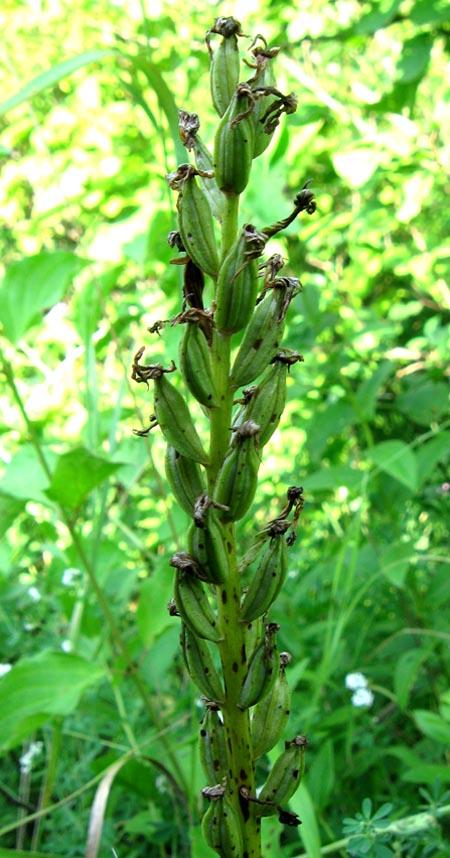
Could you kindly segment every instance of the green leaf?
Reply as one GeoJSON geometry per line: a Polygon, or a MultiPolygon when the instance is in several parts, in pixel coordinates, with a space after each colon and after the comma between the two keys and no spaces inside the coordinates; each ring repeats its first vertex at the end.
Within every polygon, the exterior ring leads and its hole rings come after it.
{"type": "Polygon", "coordinates": [[[417,461],[413,452],[407,444],[399,440],[392,440],[379,443],[368,451],[368,458],[382,471],[388,474],[396,479],[412,491],[416,491],[418,486],[417,465],[417,461]]]}
{"type": "Polygon", "coordinates": [[[108,56],[120,56],[118,51],[111,49],[98,49],[83,53],[52,67],[47,71],[39,75],[27,83],[25,87],[0,105],[0,115],[1,115],[25,102],[59,82],[79,69],[91,64],[98,62],[108,56]]]}
{"type": "Polygon", "coordinates": [[[397,406],[400,411],[408,416],[415,422],[425,426],[430,426],[430,424],[448,413],[449,403],[449,390],[448,386],[445,382],[428,380],[422,382],[411,384],[408,390],[401,394],[397,398],[397,406]]]}
{"type": "Polygon", "coordinates": [[[383,551],[380,561],[380,566],[382,574],[393,584],[401,589],[404,585],[409,566],[411,562],[416,557],[414,549],[409,543],[396,543],[394,542],[383,551]]]}
{"type": "Polygon", "coordinates": [[[163,78],[156,65],[150,62],[144,56],[140,55],[132,58],[133,67],[143,72],[156,95],[160,106],[166,117],[173,141],[177,163],[182,163],[187,161],[186,151],[180,139],[178,123],[178,109],[174,98],[171,91],[163,78]]]}
{"type": "Polygon", "coordinates": [[[25,505],[25,501],[14,497],[4,492],[0,492],[0,537],[4,535],[17,517],[22,511],[25,505]]]}
{"type": "Polygon", "coordinates": [[[336,465],[328,468],[324,468],[309,475],[304,482],[308,491],[335,490],[342,486],[352,489],[357,489],[360,485],[363,474],[359,470],[343,465],[336,465]]]}
{"type": "Polygon", "coordinates": [[[403,0],[378,0],[373,10],[362,16],[352,30],[352,33],[359,35],[373,34],[379,29],[387,26],[393,19],[403,0]]]}
{"type": "MultiPolygon", "coordinates": [[[[31,444],[24,444],[15,454],[10,462],[2,479],[2,490],[7,494],[15,498],[24,500],[35,500],[48,505],[48,501],[45,495],[45,490],[48,486],[49,481],[35,450],[31,444]]],[[[50,467],[54,458],[46,449],[45,454],[50,467]]]]}
{"type": "Polygon", "coordinates": [[[202,830],[200,825],[196,825],[191,827],[189,831],[191,847],[191,858],[217,858],[217,853],[208,846],[205,841],[203,835],[202,830]]]}
{"type": "Polygon", "coordinates": [[[408,707],[410,693],[418,674],[420,666],[426,657],[426,652],[420,648],[416,648],[405,652],[397,660],[394,673],[394,691],[397,699],[397,703],[400,709],[404,710],[408,707]]]}
{"type": "Polygon", "coordinates": [[[305,784],[301,783],[299,788],[289,803],[295,813],[297,813],[302,821],[300,828],[300,834],[304,847],[309,858],[320,858],[321,854],[321,843],[317,819],[313,803],[305,784]]]}
{"type": "Polygon", "coordinates": [[[52,253],[43,252],[12,263],[8,266],[0,288],[0,321],[3,325],[5,334],[12,343],[16,343],[35,322],[40,320],[42,311],[49,309],[63,297],[74,277],[89,263],[72,253],[64,251],[57,251],[52,253]]]}
{"type": "Polygon", "coordinates": [[[4,751],[17,745],[32,732],[53,716],[66,716],[75,709],[82,693],[90,686],[98,682],[105,672],[96,664],[90,663],[76,655],[60,652],[44,651],[35,656],[24,658],[17,662],[10,671],[0,679],[0,750],[4,751]]]}
{"type": "Polygon", "coordinates": [[[173,625],[173,619],[168,615],[167,604],[173,595],[173,576],[168,564],[164,563],[155,568],[150,578],[143,583],[140,590],[139,604],[137,611],[137,625],[140,637],[145,647],[149,647],[160,634],[167,628],[173,625]]]}
{"type": "Polygon", "coordinates": [[[419,486],[422,486],[432,474],[437,464],[444,459],[450,454],[450,432],[443,431],[417,449],[416,454],[418,466],[418,478],[419,486]]]}
{"type": "Polygon", "coordinates": [[[420,26],[430,24],[436,24],[442,22],[448,21],[449,17],[448,0],[419,0],[414,5],[410,12],[410,18],[413,23],[420,26]]]}
{"type": "Polygon", "coordinates": [[[109,476],[121,467],[121,463],[115,463],[93,454],[85,448],[79,447],[60,456],[57,460],[50,485],[46,492],[48,497],[66,507],[76,509],[92,490],[107,480],[109,476]]]}
{"type": "Polygon", "coordinates": [[[389,361],[383,361],[371,376],[363,381],[358,388],[355,397],[355,407],[359,417],[366,420],[372,419],[375,413],[377,400],[380,390],[393,371],[393,364],[389,361]]]}
{"type": "Polygon", "coordinates": [[[51,853],[47,852],[45,853],[34,851],[11,849],[0,847],[0,858],[65,858],[65,856],[59,853],[51,853]]]}
{"type": "Polygon", "coordinates": [[[450,745],[450,724],[437,714],[426,710],[414,710],[412,714],[419,729],[422,733],[432,740],[445,745],[450,745]]]}
{"type": "Polygon", "coordinates": [[[402,83],[410,83],[423,77],[429,62],[433,43],[433,39],[431,35],[427,33],[422,33],[406,41],[403,45],[403,49],[398,62],[398,80],[402,83]]]}

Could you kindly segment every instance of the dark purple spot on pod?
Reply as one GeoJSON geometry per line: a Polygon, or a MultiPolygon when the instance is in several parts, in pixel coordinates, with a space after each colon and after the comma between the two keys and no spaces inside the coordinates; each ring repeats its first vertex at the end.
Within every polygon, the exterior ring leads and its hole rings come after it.
{"type": "Polygon", "coordinates": [[[238,666],[237,662],[233,662],[232,668],[233,672],[237,673],[238,671],[238,666]]]}
{"type": "Polygon", "coordinates": [[[223,605],[227,603],[227,595],[226,590],[222,590],[221,595],[223,605]]]}

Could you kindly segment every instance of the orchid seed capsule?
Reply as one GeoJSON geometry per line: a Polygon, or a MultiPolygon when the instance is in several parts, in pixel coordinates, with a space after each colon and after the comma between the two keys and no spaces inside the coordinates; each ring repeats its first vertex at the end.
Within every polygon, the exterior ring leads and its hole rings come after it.
{"type": "Polygon", "coordinates": [[[218,275],[219,264],[218,252],[215,238],[213,218],[208,201],[201,187],[197,184],[196,177],[211,178],[213,174],[208,174],[188,164],[183,164],[175,171],[167,175],[166,177],[171,188],[180,192],[177,203],[179,230],[184,248],[191,259],[202,271],[214,278],[218,275]]]}
{"type": "Polygon", "coordinates": [[[236,430],[232,445],[223,462],[217,476],[213,494],[214,501],[226,507],[227,511],[222,514],[223,519],[234,521],[241,519],[249,509],[256,491],[260,458],[258,451],[258,442],[259,426],[250,421],[243,424],[236,430]]]}
{"type": "Polygon", "coordinates": [[[240,63],[238,44],[238,37],[243,35],[239,21],[231,17],[217,17],[213,26],[207,33],[206,40],[211,59],[210,78],[211,93],[213,104],[219,115],[223,116],[227,109],[239,81],[240,63]],[[214,54],[210,46],[210,36],[213,32],[223,37],[214,54]]]}
{"type": "Polygon", "coordinates": [[[258,268],[256,260],[263,253],[266,241],[265,235],[257,231],[253,225],[245,223],[238,238],[232,246],[220,268],[217,284],[216,297],[216,308],[214,319],[218,330],[224,333],[234,333],[243,329],[248,323],[255,308],[258,286],[258,268]]]}
{"type": "Polygon", "coordinates": [[[219,189],[225,193],[234,194],[241,194],[245,189],[248,183],[252,163],[254,146],[254,126],[251,114],[254,106],[254,100],[251,88],[246,83],[239,83],[229,105],[217,128],[214,143],[214,175],[219,189]]]}

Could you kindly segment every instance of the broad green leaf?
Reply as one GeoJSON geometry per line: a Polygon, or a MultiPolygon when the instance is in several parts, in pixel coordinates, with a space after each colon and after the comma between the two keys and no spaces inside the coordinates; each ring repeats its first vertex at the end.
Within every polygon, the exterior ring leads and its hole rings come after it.
{"type": "Polygon", "coordinates": [[[438,463],[450,454],[450,432],[444,430],[435,437],[428,441],[416,450],[416,455],[418,467],[418,476],[419,486],[421,486],[426,482],[433,472],[438,463]]]}
{"type": "Polygon", "coordinates": [[[360,470],[344,465],[336,465],[328,468],[324,468],[309,475],[305,478],[304,483],[308,491],[333,490],[337,490],[340,486],[344,486],[353,489],[359,488],[363,474],[360,470]]]}
{"type": "Polygon", "coordinates": [[[351,32],[358,35],[374,34],[377,30],[387,26],[394,18],[398,9],[403,0],[379,0],[374,6],[373,11],[363,15],[354,27],[351,32]]]}
{"type": "MultiPolygon", "coordinates": [[[[35,500],[48,505],[48,500],[45,495],[45,490],[49,482],[48,478],[34,448],[31,444],[25,444],[16,452],[7,467],[1,483],[3,492],[15,498],[25,500],[35,500]]],[[[54,458],[46,449],[45,454],[50,468],[54,458]]]]}
{"type": "Polygon", "coordinates": [[[83,53],[52,67],[45,72],[39,75],[27,83],[19,92],[12,96],[0,105],[0,115],[29,100],[38,94],[53,86],[79,69],[91,64],[96,63],[108,56],[120,56],[118,51],[111,49],[98,49],[83,53]]]}
{"type": "Polygon", "coordinates": [[[408,390],[398,396],[397,401],[397,406],[400,411],[408,416],[415,422],[425,426],[430,426],[431,423],[448,414],[449,408],[449,387],[445,382],[439,381],[434,381],[430,379],[418,384],[412,384],[408,390]]]}
{"type": "Polygon", "coordinates": [[[17,517],[22,511],[25,505],[25,500],[16,498],[2,491],[0,493],[0,537],[4,536],[4,535],[17,517]]]}
{"type": "Polygon", "coordinates": [[[318,812],[325,807],[326,807],[335,785],[336,772],[334,744],[331,738],[321,742],[319,749],[308,771],[308,789],[314,806],[318,812]]]}
{"type": "Polygon", "coordinates": [[[45,491],[48,497],[66,507],[77,508],[92,490],[107,480],[122,465],[110,461],[104,458],[94,455],[85,448],[79,447],[60,456],[57,460],[49,488],[45,491]]]}
{"type": "Polygon", "coordinates": [[[421,665],[428,653],[420,648],[416,648],[405,652],[398,658],[395,666],[394,677],[394,691],[397,699],[397,703],[401,710],[405,710],[408,706],[410,693],[418,674],[421,665]]]}
{"type": "Polygon", "coordinates": [[[434,785],[438,780],[444,784],[450,784],[450,768],[448,765],[428,764],[423,763],[411,768],[401,775],[401,779],[406,782],[434,785]]]}
{"type": "Polygon", "coordinates": [[[413,452],[407,444],[399,440],[392,440],[379,443],[368,451],[368,458],[382,471],[388,474],[396,479],[412,491],[416,491],[418,486],[417,469],[417,461],[413,452]]]}
{"type": "Polygon", "coordinates": [[[27,657],[18,661],[9,672],[0,679],[0,750],[4,751],[17,745],[32,732],[53,716],[66,716],[75,709],[82,693],[90,686],[96,683],[104,674],[104,670],[95,664],[90,663],[76,655],[61,652],[45,651],[35,656],[27,657]]]}
{"type": "Polygon", "coordinates": [[[164,563],[155,568],[150,578],[142,584],[140,591],[139,604],[137,612],[137,624],[140,637],[145,647],[149,647],[154,640],[167,628],[173,625],[174,621],[169,615],[167,609],[167,604],[173,595],[173,573],[169,566],[164,563]]]}
{"type": "Polygon", "coordinates": [[[290,802],[290,806],[295,813],[297,813],[302,821],[300,828],[300,834],[304,847],[309,858],[321,858],[321,843],[318,824],[314,807],[306,785],[303,781],[290,802]]]}
{"type": "Polygon", "coordinates": [[[382,554],[380,560],[380,568],[382,573],[391,583],[400,588],[404,586],[405,580],[410,563],[416,556],[413,546],[408,543],[394,542],[385,549],[382,554]]]}
{"type": "Polygon", "coordinates": [[[433,44],[433,37],[427,33],[423,33],[415,36],[404,43],[402,53],[398,62],[398,80],[402,83],[409,83],[421,78],[425,72],[430,59],[431,51],[433,44]]]}
{"type": "Polygon", "coordinates": [[[409,14],[412,22],[417,25],[438,24],[438,23],[448,21],[449,17],[448,0],[418,0],[414,4],[409,14]]]}
{"type": "Polygon", "coordinates": [[[355,397],[355,407],[359,416],[366,420],[371,420],[375,413],[377,398],[382,387],[393,371],[393,364],[389,361],[383,361],[371,375],[361,383],[357,390],[355,397]]]}
{"type": "Polygon", "coordinates": [[[73,279],[89,262],[73,254],[65,251],[57,251],[50,253],[43,252],[12,263],[8,266],[0,288],[0,318],[5,334],[12,343],[16,343],[35,322],[39,321],[43,311],[49,309],[63,297],[73,279]]]}
{"type": "Polygon", "coordinates": [[[414,710],[412,714],[419,729],[425,735],[432,740],[445,745],[450,745],[450,723],[437,714],[426,710],[414,710]]]}

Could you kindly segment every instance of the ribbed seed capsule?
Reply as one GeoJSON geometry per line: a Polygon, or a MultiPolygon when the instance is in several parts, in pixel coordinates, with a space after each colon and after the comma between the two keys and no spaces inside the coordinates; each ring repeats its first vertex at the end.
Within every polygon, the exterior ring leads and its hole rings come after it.
{"type": "Polygon", "coordinates": [[[189,551],[202,566],[209,581],[215,584],[220,584],[226,579],[229,567],[229,554],[226,533],[212,504],[204,514],[201,523],[192,525],[189,534],[189,551]]]}
{"type": "Polygon", "coordinates": [[[177,502],[184,511],[189,515],[193,514],[194,507],[196,498],[204,492],[205,488],[205,483],[201,469],[197,462],[182,455],[172,446],[168,445],[166,450],[165,463],[165,470],[168,482],[177,502]]]}
{"type": "Polygon", "coordinates": [[[255,307],[258,287],[258,268],[256,260],[263,252],[265,245],[265,236],[257,231],[253,225],[246,224],[221,265],[217,282],[216,299],[216,308],[214,319],[218,330],[225,333],[234,333],[240,331],[247,325],[255,307]]]}
{"type": "Polygon", "coordinates": [[[249,662],[260,643],[263,632],[263,623],[261,618],[259,618],[246,625],[245,634],[245,650],[247,663],[249,662]]]}
{"type": "Polygon", "coordinates": [[[264,638],[255,650],[249,662],[248,670],[243,682],[238,704],[241,709],[245,709],[255,705],[269,694],[276,680],[279,668],[279,658],[274,637],[279,628],[277,623],[269,623],[265,628],[264,638]]]}
{"type": "Polygon", "coordinates": [[[214,408],[217,404],[216,392],[211,363],[210,350],[204,333],[197,319],[187,319],[186,329],[181,340],[179,349],[180,369],[187,386],[197,401],[208,408],[214,408]]]}
{"type": "Polygon", "coordinates": [[[210,706],[208,706],[201,725],[199,745],[200,760],[205,776],[209,783],[220,782],[227,774],[228,767],[227,756],[225,732],[224,726],[217,709],[210,706]]]}
{"type": "Polygon", "coordinates": [[[199,172],[199,177],[201,186],[210,206],[213,216],[220,222],[222,221],[224,202],[224,198],[216,183],[215,179],[210,177],[213,175],[213,158],[207,147],[197,133],[200,127],[200,121],[197,113],[190,113],[183,110],[179,110],[179,128],[181,140],[188,150],[193,150],[194,152],[196,166],[199,172]]]}
{"type": "Polygon", "coordinates": [[[221,858],[242,858],[244,851],[243,839],[239,817],[223,787],[218,786],[213,789],[218,793],[223,789],[223,793],[212,799],[202,821],[202,832],[207,845],[218,853],[221,858]]]}
{"type": "Polygon", "coordinates": [[[265,754],[274,747],[281,737],[286,726],[289,717],[291,697],[284,666],[280,664],[280,669],[274,685],[269,695],[255,706],[252,713],[251,726],[252,743],[254,760],[265,754]]]}
{"type": "Polygon", "coordinates": [[[242,518],[250,507],[256,492],[260,459],[258,452],[258,440],[259,426],[251,422],[244,423],[236,430],[231,449],[227,454],[218,473],[213,494],[214,501],[228,508],[222,517],[233,522],[242,518]]]}
{"type": "MultiPolygon", "coordinates": [[[[243,621],[249,622],[266,613],[275,600],[285,580],[287,569],[287,548],[284,529],[281,533],[273,534],[261,558],[260,562],[242,602],[241,615],[243,621]]],[[[290,522],[282,522],[281,525],[286,525],[286,529],[290,526],[290,522]]]]}
{"type": "Polygon", "coordinates": [[[174,596],[177,609],[182,619],[193,633],[204,639],[216,642],[222,639],[218,627],[217,620],[208,598],[207,593],[201,581],[193,575],[190,570],[177,569],[175,576],[174,589],[174,596]]]}
{"type": "Polygon", "coordinates": [[[154,408],[157,421],[168,443],[176,449],[181,455],[200,463],[208,464],[208,456],[204,449],[201,441],[195,428],[186,403],[180,392],[166,379],[165,374],[154,379],[155,387],[154,408]]]}
{"type": "Polygon", "coordinates": [[[209,647],[206,641],[198,639],[186,624],[183,623],[181,634],[181,646],[186,666],[191,677],[199,689],[209,700],[217,702],[223,701],[224,693],[221,681],[217,670],[214,664],[209,647]]]}
{"type": "Polygon", "coordinates": [[[238,413],[233,424],[234,429],[247,420],[252,420],[260,426],[260,443],[261,447],[267,443],[278,425],[286,403],[286,381],[288,366],[275,360],[258,386],[243,392],[247,399],[238,413]]]}
{"type": "Polygon", "coordinates": [[[219,260],[214,231],[214,225],[211,210],[207,199],[203,191],[197,183],[196,176],[200,175],[205,179],[213,177],[199,171],[194,167],[188,164],[183,164],[174,172],[166,176],[171,188],[180,191],[177,202],[179,231],[186,252],[196,265],[204,272],[214,278],[218,275],[219,260]]]}
{"type": "Polygon", "coordinates": [[[246,330],[232,368],[231,379],[235,387],[243,386],[251,382],[269,365],[279,349],[284,331],[286,313],[292,299],[300,290],[300,282],[295,278],[283,278],[276,279],[263,299],[257,304],[252,318],[246,330]]]}
{"type": "Polygon", "coordinates": [[[261,805],[257,805],[257,813],[263,816],[275,813],[278,807],[287,803],[299,786],[303,776],[305,767],[305,752],[307,744],[306,736],[298,735],[292,740],[285,743],[285,749],[275,762],[259,795],[259,800],[272,802],[276,805],[275,809],[261,805]]]}
{"type": "Polygon", "coordinates": [[[240,22],[231,17],[220,17],[215,20],[213,27],[207,33],[206,40],[211,59],[210,81],[212,100],[215,108],[220,116],[224,115],[239,81],[240,61],[237,36],[242,35],[240,22]],[[209,37],[213,33],[219,34],[223,37],[214,54],[211,50],[209,37]]]}
{"type": "MultiPolygon", "coordinates": [[[[256,71],[248,83],[260,88],[269,87],[273,88],[277,85],[273,69],[273,60],[279,51],[278,47],[271,48],[258,46],[252,50],[256,71]]],[[[270,143],[275,129],[265,131],[265,122],[261,122],[261,118],[266,114],[268,110],[277,100],[277,96],[270,92],[268,95],[264,95],[257,100],[252,116],[255,130],[253,158],[255,158],[262,154],[270,143]]]]}
{"type": "Polygon", "coordinates": [[[214,143],[214,174],[217,185],[223,193],[241,194],[248,184],[254,151],[254,129],[253,120],[251,115],[254,102],[251,89],[247,84],[242,83],[237,86],[230,103],[217,128],[214,143]]]}

